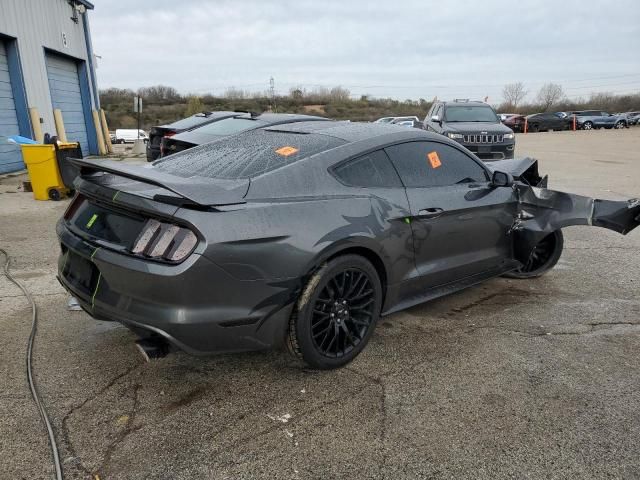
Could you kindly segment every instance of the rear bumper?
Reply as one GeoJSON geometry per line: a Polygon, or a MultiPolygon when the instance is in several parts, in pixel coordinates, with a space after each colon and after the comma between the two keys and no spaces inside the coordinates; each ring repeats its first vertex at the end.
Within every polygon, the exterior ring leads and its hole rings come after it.
{"type": "Polygon", "coordinates": [[[84,310],[96,319],[117,321],[139,333],[143,331],[159,335],[181,350],[196,355],[268,349],[281,345],[284,340],[299,283],[297,279],[272,282],[238,280],[206,258],[195,254],[179,265],[167,265],[141,260],[91,245],[68,230],[62,220],[56,226],[62,249],[58,265],[58,278],[63,287],[76,297],[84,310]],[[84,281],[77,278],[78,264],[91,273],[84,281]]]}

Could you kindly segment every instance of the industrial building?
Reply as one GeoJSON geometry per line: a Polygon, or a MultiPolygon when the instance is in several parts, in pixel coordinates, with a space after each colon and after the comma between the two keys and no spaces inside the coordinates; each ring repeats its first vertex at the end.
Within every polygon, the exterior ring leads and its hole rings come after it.
{"type": "Polygon", "coordinates": [[[0,173],[22,170],[24,166],[19,146],[7,141],[7,137],[18,135],[41,141],[44,134],[57,135],[61,116],[68,141],[80,141],[83,155],[98,154],[98,124],[97,129],[92,111],[100,109],[95,70],[95,59],[92,48],[88,12],[94,8],[90,2],[83,0],[0,0],[0,173]],[[55,119],[58,115],[58,130],[55,119]]]}

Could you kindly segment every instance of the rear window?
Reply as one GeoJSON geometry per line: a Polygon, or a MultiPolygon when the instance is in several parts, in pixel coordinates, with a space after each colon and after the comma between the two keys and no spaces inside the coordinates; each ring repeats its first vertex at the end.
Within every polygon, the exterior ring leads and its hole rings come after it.
{"type": "Polygon", "coordinates": [[[333,137],[324,135],[280,132],[260,129],[246,133],[240,136],[225,138],[178,153],[154,162],[153,167],[161,171],[184,178],[195,176],[226,179],[252,178],[324,151],[343,145],[346,141],[333,137]]]}
{"type": "Polygon", "coordinates": [[[263,121],[244,118],[237,118],[231,117],[210,123],[197,128],[197,133],[207,133],[205,134],[224,136],[231,135],[249,129],[262,127],[267,125],[267,122],[263,121]]]}

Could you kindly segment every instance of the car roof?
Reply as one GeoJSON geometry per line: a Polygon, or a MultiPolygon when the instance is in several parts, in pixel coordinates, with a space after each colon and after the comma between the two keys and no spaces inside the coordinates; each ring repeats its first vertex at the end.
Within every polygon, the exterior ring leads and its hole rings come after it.
{"type": "Polygon", "coordinates": [[[481,101],[443,101],[439,103],[443,103],[446,106],[454,106],[452,105],[459,106],[490,106],[486,103],[481,101]]]}
{"type": "MultiPolygon", "coordinates": [[[[195,117],[202,119],[203,123],[219,119],[227,118],[235,115],[238,112],[228,111],[215,111],[211,112],[202,112],[183,118],[179,119],[167,124],[159,125],[158,128],[163,128],[175,126],[175,125],[195,117]]],[[[201,122],[198,126],[202,125],[201,122]]]]}
{"type": "Polygon", "coordinates": [[[294,121],[309,121],[328,120],[332,120],[329,118],[302,114],[284,113],[263,113],[253,117],[261,120],[267,122],[278,122],[283,121],[287,122],[294,121]]]}
{"type": "Polygon", "coordinates": [[[442,141],[448,139],[441,135],[419,129],[407,129],[396,124],[341,121],[334,121],[332,122],[304,122],[294,123],[270,127],[263,127],[264,130],[278,131],[282,132],[314,134],[331,136],[343,140],[348,143],[352,143],[375,139],[384,137],[385,142],[391,143],[396,140],[410,140],[412,136],[420,140],[431,140],[442,141]]]}

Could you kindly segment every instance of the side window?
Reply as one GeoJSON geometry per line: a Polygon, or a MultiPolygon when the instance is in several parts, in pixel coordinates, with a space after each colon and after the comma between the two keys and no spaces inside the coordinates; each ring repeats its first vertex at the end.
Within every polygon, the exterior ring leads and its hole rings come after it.
{"type": "Polygon", "coordinates": [[[365,187],[377,187],[381,188],[390,187],[402,187],[402,183],[395,170],[384,151],[378,150],[343,163],[333,169],[334,174],[344,183],[350,186],[365,187]]]}
{"type": "Polygon", "coordinates": [[[448,145],[434,142],[409,142],[385,148],[387,153],[406,187],[431,187],[448,186],[457,184],[488,181],[487,172],[475,160],[459,150],[448,145]]]}
{"type": "Polygon", "coordinates": [[[437,108],[436,113],[433,115],[437,115],[442,121],[443,115],[443,108],[442,104],[439,104],[437,108]]]}

